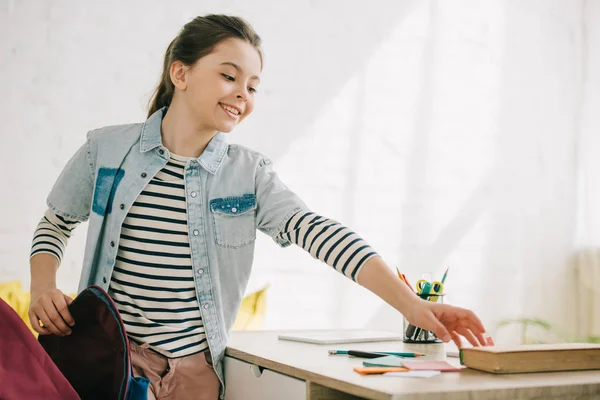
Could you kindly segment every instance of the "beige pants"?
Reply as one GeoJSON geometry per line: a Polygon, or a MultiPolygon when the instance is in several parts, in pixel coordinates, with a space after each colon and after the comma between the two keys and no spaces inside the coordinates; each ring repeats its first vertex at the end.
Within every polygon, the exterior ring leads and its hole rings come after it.
{"type": "Polygon", "coordinates": [[[220,384],[219,380],[212,366],[209,351],[203,352],[180,358],[170,359],[149,349],[148,344],[138,345],[130,340],[133,373],[135,377],[146,377],[151,381],[148,396],[149,400],[173,399],[182,400],[192,399],[197,400],[214,400],[218,399],[220,384]]]}

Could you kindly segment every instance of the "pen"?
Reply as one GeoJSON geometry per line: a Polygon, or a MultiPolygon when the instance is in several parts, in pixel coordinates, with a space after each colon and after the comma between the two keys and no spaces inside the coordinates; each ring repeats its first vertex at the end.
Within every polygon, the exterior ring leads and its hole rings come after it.
{"type": "Polygon", "coordinates": [[[407,279],[405,274],[401,273],[399,269],[396,267],[397,274],[401,281],[402,280],[411,290],[411,291],[415,292],[415,291],[410,284],[407,279]]]}
{"type": "Polygon", "coordinates": [[[335,355],[344,354],[357,357],[366,358],[375,358],[387,356],[410,357],[418,357],[426,355],[421,353],[407,352],[371,352],[355,350],[329,350],[329,355],[335,355]]]}
{"type": "Polygon", "coordinates": [[[400,279],[404,281],[405,281],[405,280],[403,275],[398,268],[397,266],[396,268],[397,274],[400,279]]]}

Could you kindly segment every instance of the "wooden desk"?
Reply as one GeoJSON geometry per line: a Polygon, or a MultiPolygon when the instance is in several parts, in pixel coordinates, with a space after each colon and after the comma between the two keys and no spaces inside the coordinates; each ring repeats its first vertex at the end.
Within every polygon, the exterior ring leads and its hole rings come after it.
{"type": "MultiPolygon", "coordinates": [[[[363,359],[351,358],[342,355],[329,356],[327,350],[336,348],[357,349],[376,351],[410,351],[426,353],[429,359],[445,360],[446,356],[442,344],[420,345],[397,342],[364,343],[337,345],[320,345],[278,340],[277,335],[284,332],[260,331],[232,332],[225,360],[225,374],[227,382],[225,400],[283,400],[325,400],[332,399],[347,400],[360,398],[383,400],[420,400],[427,399],[452,400],[475,399],[479,400],[496,399],[590,399],[600,399],[600,371],[561,372],[511,375],[497,375],[466,369],[459,373],[444,373],[432,378],[401,378],[377,376],[363,376],[353,371],[353,367],[361,366],[363,359]]],[[[454,365],[459,365],[459,359],[449,357],[447,361],[454,365]]]]}

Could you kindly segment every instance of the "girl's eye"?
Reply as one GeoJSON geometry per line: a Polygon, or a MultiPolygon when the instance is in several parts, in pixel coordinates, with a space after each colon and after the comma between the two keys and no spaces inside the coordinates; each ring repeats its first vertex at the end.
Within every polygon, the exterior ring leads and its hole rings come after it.
{"type": "Polygon", "coordinates": [[[226,79],[233,82],[234,80],[235,82],[235,78],[231,76],[226,74],[222,74],[225,78],[226,79]]]}
{"type": "Polygon", "coordinates": [[[252,93],[257,93],[257,90],[256,89],[252,87],[248,87],[248,91],[252,93]]]}

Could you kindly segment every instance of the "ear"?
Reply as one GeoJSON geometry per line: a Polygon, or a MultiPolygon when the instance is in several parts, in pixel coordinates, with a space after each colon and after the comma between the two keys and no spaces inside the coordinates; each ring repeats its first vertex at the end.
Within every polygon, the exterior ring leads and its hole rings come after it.
{"type": "Polygon", "coordinates": [[[170,76],[171,80],[176,88],[184,91],[187,87],[186,73],[190,69],[180,61],[177,60],[172,63],[170,67],[170,76]]]}

